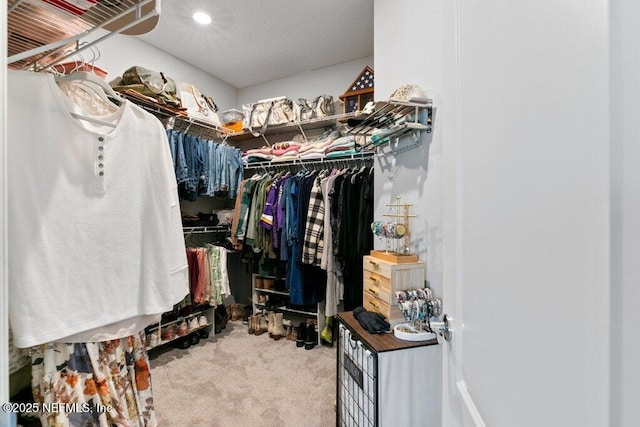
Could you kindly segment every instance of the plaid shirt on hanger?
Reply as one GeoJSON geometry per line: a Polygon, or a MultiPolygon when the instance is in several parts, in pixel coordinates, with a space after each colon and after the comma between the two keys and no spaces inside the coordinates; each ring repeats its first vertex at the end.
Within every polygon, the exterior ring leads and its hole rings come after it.
{"type": "Polygon", "coordinates": [[[311,191],[307,214],[302,256],[302,263],[320,266],[324,244],[324,220],[325,212],[323,196],[320,184],[322,179],[326,177],[328,171],[322,171],[315,179],[311,191]]]}

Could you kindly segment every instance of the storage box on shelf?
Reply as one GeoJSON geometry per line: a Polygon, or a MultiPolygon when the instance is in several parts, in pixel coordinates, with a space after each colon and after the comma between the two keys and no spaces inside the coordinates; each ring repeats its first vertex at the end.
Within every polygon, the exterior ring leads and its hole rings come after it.
{"type": "Polygon", "coordinates": [[[399,290],[424,288],[426,271],[425,264],[419,261],[411,262],[394,262],[370,255],[363,257],[363,272],[364,276],[363,289],[363,306],[366,310],[377,312],[385,316],[392,326],[405,322],[404,317],[395,300],[395,292],[399,290]]]}
{"type": "Polygon", "coordinates": [[[252,292],[253,312],[256,313],[265,310],[279,312],[283,313],[285,320],[292,322],[294,326],[308,319],[315,319],[318,336],[318,343],[320,343],[320,333],[325,325],[325,315],[324,302],[320,302],[312,307],[305,308],[299,307],[294,308],[289,305],[289,294],[286,288],[285,279],[257,274],[252,274],[252,292]]]}

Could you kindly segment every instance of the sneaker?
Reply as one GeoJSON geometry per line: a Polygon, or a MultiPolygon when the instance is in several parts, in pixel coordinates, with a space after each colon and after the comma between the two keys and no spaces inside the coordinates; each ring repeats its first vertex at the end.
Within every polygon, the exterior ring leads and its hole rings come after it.
{"type": "Polygon", "coordinates": [[[158,345],[158,338],[156,333],[152,333],[152,334],[147,335],[147,346],[148,348],[152,348],[158,345]]]}
{"type": "Polygon", "coordinates": [[[189,328],[186,321],[182,321],[179,325],[177,329],[177,334],[178,336],[182,336],[186,335],[189,331],[189,328]]]}
{"type": "Polygon", "coordinates": [[[199,328],[200,325],[199,324],[197,317],[194,317],[190,319],[188,324],[190,332],[191,331],[192,331],[199,328]]]}
{"type": "Polygon", "coordinates": [[[200,315],[198,319],[198,323],[199,327],[203,327],[208,326],[208,322],[207,318],[203,315],[200,315]]]}
{"type": "Polygon", "coordinates": [[[413,84],[407,84],[402,86],[401,86],[394,91],[390,97],[389,101],[405,102],[409,102],[425,104],[429,101],[424,91],[420,86],[413,84]]]}

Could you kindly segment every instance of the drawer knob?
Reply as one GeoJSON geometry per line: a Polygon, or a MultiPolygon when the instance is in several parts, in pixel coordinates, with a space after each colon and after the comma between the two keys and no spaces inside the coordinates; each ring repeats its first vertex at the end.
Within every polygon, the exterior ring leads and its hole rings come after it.
{"type": "Polygon", "coordinates": [[[373,289],[370,289],[370,292],[377,296],[379,295],[379,291],[375,288],[371,288],[373,289]]]}

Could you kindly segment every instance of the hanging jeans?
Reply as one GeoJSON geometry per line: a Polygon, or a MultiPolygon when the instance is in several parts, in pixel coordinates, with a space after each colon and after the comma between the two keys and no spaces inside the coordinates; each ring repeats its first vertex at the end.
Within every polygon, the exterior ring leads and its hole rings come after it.
{"type": "Polygon", "coordinates": [[[187,167],[184,149],[184,134],[169,128],[167,132],[168,139],[178,185],[179,184],[186,181],[188,176],[188,167],[187,167]]]}

